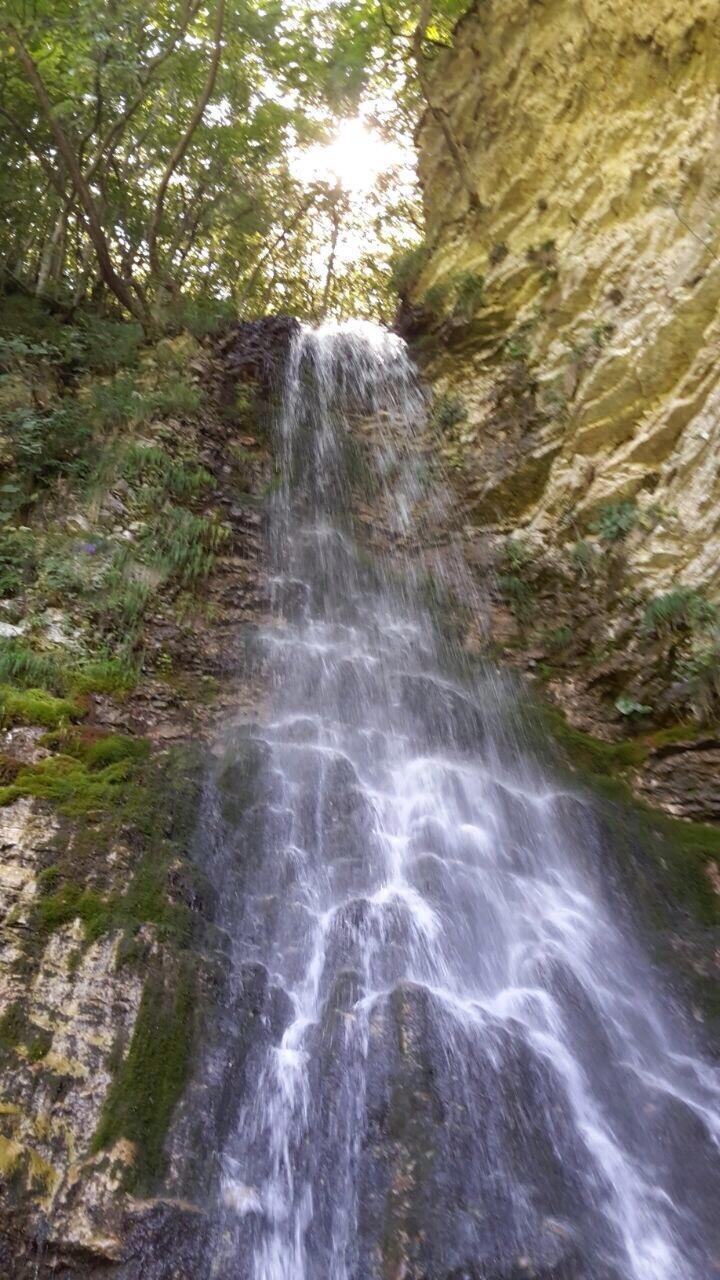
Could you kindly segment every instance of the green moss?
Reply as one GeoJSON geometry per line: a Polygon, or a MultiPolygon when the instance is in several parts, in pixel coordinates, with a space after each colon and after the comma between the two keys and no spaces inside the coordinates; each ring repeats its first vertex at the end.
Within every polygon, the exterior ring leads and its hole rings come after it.
{"type": "Polygon", "coordinates": [[[137,684],[139,673],[137,665],[122,658],[108,657],[101,657],[84,662],[68,674],[68,684],[77,693],[88,693],[93,692],[120,695],[126,694],[137,684]]]}
{"type": "Polygon", "coordinates": [[[0,1019],[0,1051],[6,1052],[13,1049],[21,1042],[25,1032],[26,1020],[22,1005],[17,1001],[10,1004],[0,1019]]]}
{"type": "Polygon", "coordinates": [[[40,1061],[47,1053],[52,1042],[52,1033],[28,1019],[26,1009],[19,1001],[15,1001],[7,1009],[0,1020],[0,1059],[23,1048],[29,1061],[34,1063],[40,1061]]]}
{"type": "Polygon", "coordinates": [[[73,817],[90,815],[116,805],[129,776],[129,761],[124,759],[92,771],[84,762],[68,756],[59,755],[48,757],[20,769],[13,783],[0,789],[0,805],[8,804],[20,796],[34,796],[54,804],[60,813],[73,817]]]}
{"type": "Polygon", "coordinates": [[[117,914],[117,905],[113,900],[105,899],[95,891],[76,883],[66,882],[53,892],[41,896],[35,908],[33,919],[34,927],[46,935],[77,919],[82,920],[87,941],[95,940],[108,930],[117,914]]]}
{"type": "Polygon", "coordinates": [[[145,985],[130,1047],[109,1089],[93,1142],[93,1150],[98,1151],[125,1137],[135,1144],[135,1159],[126,1179],[126,1189],[138,1193],[147,1193],[155,1186],[165,1167],[164,1143],[172,1116],[188,1076],[193,1039],[196,980],[189,958],[182,958],[173,971],[168,964],[164,973],[149,975],[145,985]]]}
{"type": "Polygon", "coordinates": [[[634,739],[613,743],[603,741],[571,726],[560,711],[544,705],[539,712],[543,727],[556,741],[567,759],[580,770],[602,778],[614,777],[623,769],[641,765],[647,754],[648,748],[644,741],[634,739]]]}
{"type": "Polygon", "coordinates": [[[45,690],[38,688],[19,690],[3,685],[0,689],[0,718],[5,725],[21,724],[34,725],[41,725],[47,728],[56,728],[64,722],[79,719],[83,712],[74,701],[57,697],[45,690]]]}
{"type": "MultiPolygon", "coordinates": [[[[611,805],[620,807],[620,818],[616,825],[618,848],[627,840],[628,826],[638,834],[640,852],[634,847],[630,855],[635,861],[644,855],[654,879],[657,892],[670,912],[685,911],[700,925],[720,924],[720,902],[710,875],[711,864],[720,858],[720,828],[673,818],[636,799],[623,775],[625,770],[641,765],[652,745],[659,745],[662,733],[617,743],[606,743],[570,726],[560,712],[544,706],[539,713],[543,729],[555,739],[567,764],[584,783],[611,805]]],[[[665,741],[673,740],[671,729],[665,741]]]]}
{"type": "Polygon", "coordinates": [[[112,929],[121,929],[130,940],[144,923],[153,923],[159,939],[180,948],[191,944],[195,919],[190,905],[202,894],[198,874],[186,857],[194,829],[200,786],[200,764],[195,754],[180,749],[157,761],[150,757],[148,741],[119,735],[88,739],[80,729],[61,739],[66,754],[50,757],[19,773],[15,785],[3,788],[5,802],[16,794],[35,794],[55,803],[61,814],[91,819],[86,824],[74,825],[72,842],[62,845],[62,857],[41,873],[32,924],[38,939],[78,918],[83,923],[87,942],[112,929]],[[119,833],[141,849],[125,891],[102,891],[105,849],[111,848],[119,833]],[[88,884],[88,871],[93,871],[95,884],[88,884]]]}

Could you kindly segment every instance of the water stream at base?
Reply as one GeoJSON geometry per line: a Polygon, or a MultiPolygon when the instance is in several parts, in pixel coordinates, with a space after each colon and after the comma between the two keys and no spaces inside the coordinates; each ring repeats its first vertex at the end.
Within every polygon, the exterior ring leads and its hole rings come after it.
{"type": "Polygon", "coordinates": [[[277,432],[283,475],[273,503],[276,621],[264,637],[273,693],[266,724],[236,728],[219,771],[220,836],[211,871],[221,895],[221,922],[231,939],[237,999],[245,1011],[241,1042],[225,1083],[226,1135],[221,1153],[218,1222],[208,1274],[222,1280],[705,1280],[720,1274],[720,1082],[655,989],[656,981],[605,886],[602,839],[590,802],[547,777],[509,740],[504,695],[496,680],[455,680],[433,626],[398,555],[371,558],[357,550],[348,509],[353,423],[368,416],[383,426],[376,464],[405,540],[417,491],[416,469],[396,442],[411,436],[422,416],[422,400],[402,342],[371,325],[301,330],[290,350],[277,432]]]}

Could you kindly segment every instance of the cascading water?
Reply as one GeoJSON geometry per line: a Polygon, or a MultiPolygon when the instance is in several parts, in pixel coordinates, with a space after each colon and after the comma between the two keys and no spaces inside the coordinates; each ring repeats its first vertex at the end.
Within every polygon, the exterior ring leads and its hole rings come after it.
{"type": "Polygon", "coordinates": [[[224,1076],[217,1226],[207,1275],[230,1280],[705,1280],[720,1272],[719,1081],[654,991],[654,980],[606,890],[592,804],[540,775],[518,747],[502,745],[508,715],[494,681],[457,682],[444,665],[443,648],[398,556],[370,557],[356,549],[349,512],[351,426],[372,417],[386,442],[376,462],[406,542],[416,490],[411,450],[404,461],[393,442],[414,432],[423,405],[402,342],[369,325],[301,329],[292,343],[277,430],[283,477],[273,504],[276,616],[264,639],[271,676],[271,704],[265,724],[237,726],[218,772],[223,817],[212,872],[221,895],[221,922],[230,937],[235,988],[251,1010],[224,1076]]]}

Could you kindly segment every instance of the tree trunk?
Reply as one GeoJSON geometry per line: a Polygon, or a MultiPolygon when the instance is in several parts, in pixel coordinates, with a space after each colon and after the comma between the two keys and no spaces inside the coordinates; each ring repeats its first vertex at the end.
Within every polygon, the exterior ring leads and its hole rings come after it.
{"type": "Polygon", "coordinates": [[[161,274],[157,251],[157,238],[164,209],[165,199],[170,180],[185,156],[193,136],[202,119],[215,85],[222,52],[222,40],[225,12],[225,0],[217,0],[213,38],[213,51],[204,87],[198,99],[186,129],[173,151],[168,161],[159,186],[155,205],[148,229],[148,251],[151,273],[157,279],[161,274]]]}
{"type": "Polygon", "coordinates": [[[14,42],[16,54],[32,87],[42,112],[50,127],[57,146],[86,215],[89,235],[96,253],[102,278],[119,302],[147,328],[150,324],[150,317],[141,307],[128,285],[115,270],[109,245],[90,189],[82,174],[78,160],[68,138],[56,117],[43,82],[33,59],[16,29],[9,25],[8,30],[14,42]]]}

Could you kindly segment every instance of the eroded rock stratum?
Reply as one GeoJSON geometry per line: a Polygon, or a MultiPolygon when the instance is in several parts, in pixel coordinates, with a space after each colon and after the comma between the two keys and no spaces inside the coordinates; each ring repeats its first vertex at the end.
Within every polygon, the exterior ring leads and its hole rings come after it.
{"type": "MultiPolygon", "coordinates": [[[[490,622],[491,639],[511,659],[536,671],[578,726],[616,737],[686,721],[713,725],[717,719],[718,672],[717,607],[720,557],[720,225],[717,214],[720,179],[720,8],[714,0],[693,0],[680,6],[645,0],[635,3],[491,2],[473,5],[456,29],[454,41],[432,64],[431,101],[417,134],[427,239],[401,270],[405,324],[435,388],[435,429],[440,454],[462,498],[465,545],[483,573],[495,566],[498,580],[490,622]],[[465,153],[475,198],[449,152],[448,128],[465,153]]],[[[657,793],[680,813],[684,804],[658,776],[657,793]]]]}

